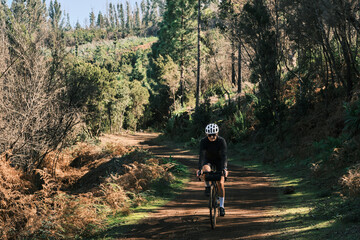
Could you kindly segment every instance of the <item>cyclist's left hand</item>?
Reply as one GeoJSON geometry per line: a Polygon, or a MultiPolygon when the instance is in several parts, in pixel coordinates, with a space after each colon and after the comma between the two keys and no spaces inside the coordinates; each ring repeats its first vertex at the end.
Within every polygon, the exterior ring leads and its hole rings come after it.
{"type": "Polygon", "coordinates": [[[228,177],[228,172],[225,168],[223,171],[224,173],[224,177],[228,177]]]}

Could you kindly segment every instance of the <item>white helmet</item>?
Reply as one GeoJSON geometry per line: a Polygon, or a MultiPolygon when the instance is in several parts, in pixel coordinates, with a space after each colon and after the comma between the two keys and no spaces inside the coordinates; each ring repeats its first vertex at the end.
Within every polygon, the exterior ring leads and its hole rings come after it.
{"type": "Polygon", "coordinates": [[[219,128],[217,124],[211,123],[207,125],[205,129],[205,133],[208,134],[217,134],[219,132],[219,128]]]}

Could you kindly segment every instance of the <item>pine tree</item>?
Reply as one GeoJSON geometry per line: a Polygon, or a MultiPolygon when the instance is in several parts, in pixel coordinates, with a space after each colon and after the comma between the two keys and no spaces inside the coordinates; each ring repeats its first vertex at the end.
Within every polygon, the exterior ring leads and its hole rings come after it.
{"type": "Polygon", "coordinates": [[[54,1],[54,4],[52,0],[50,2],[49,13],[49,17],[50,17],[53,28],[56,28],[60,26],[61,24],[61,18],[62,14],[61,7],[60,3],[57,2],[57,0],[54,1]]]}
{"type": "Polygon", "coordinates": [[[108,14],[109,24],[111,28],[114,28],[115,26],[115,19],[113,9],[113,5],[110,1],[108,8],[108,14]]]}
{"type": "Polygon", "coordinates": [[[153,26],[157,24],[158,20],[158,5],[157,1],[153,0],[155,1],[152,2],[151,9],[149,16],[149,20],[153,26]]]}
{"type": "Polygon", "coordinates": [[[117,5],[118,14],[120,21],[120,26],[123,31],[125,28],[125,17],[123,5],[122,3],[117,5]]]}
{"type": "Polygon", "coordinates": [[[180,75],[180,95],[184,96],[184,81],[186,68],[192,64],[196,58],[196,31],[195,33],[196,25],[196,15],[195,8],[197,4],[197,0],[175,0],[167,0],[167,7],[162,20],[158,34],[159,40],[154,46],[155,54],[157,56],[161,55],[165,57],[169,56],[175,63],[179,65],[180,75]]]}
{"type": "Polygon", "coordinates": [[[93,10],[92,10],[89,15],[90,24],[90,28],[93,29],[95,26],[95,18],[96,18],[93,10]]]}
{"type": "Polygon", "coordinates": [[[146,14],[146,1],[144,0],[142,0],[141,3],[140,7],[141,11],[141,25],[144,26],[147,24],[144,22],[146,22],[145,18],[146,14]]]}
{"type": "Polygon", "coordinates": [[[100,28],[104,28],[105,23],[103,15],[101,12],[101,10],[98,14],[97,22],[97,26],[100,28]]]}
{"type": "Polygon", "coordinates": [[[132,29],[132,16],[131,11],[130,4],[127,0],[126,5],[126,29],[129,31],[133,30],[132,29]]]}
{"type": "Polygon", "coordinates": [[[78,20],[75,25],[75,29],[78,30],[80,30],[82,28],[80,23],[79,22],[78,20]]]}
{"type": "Polygon", "coordinates": [[[70,31],[72,28],[70,21],[70,17],[69,13],[64,14],[66,15],[66,22],[64,30],[66,31],[70,31]]]}
{"type": "Polygon", "coordinates": [[[140,12],[137,1],[135,4],[135,25],[138,30],[139,28],[140,30],[141,26],[140,12]]]}
{"type": "Polygon", "coordinates": [[[144,18],[145,23],[145,27],[148,27],[150,22],[150,17],[151,5],[151,1],[149,0],[147,0],[146,9],[146,10],[144,18]]]}

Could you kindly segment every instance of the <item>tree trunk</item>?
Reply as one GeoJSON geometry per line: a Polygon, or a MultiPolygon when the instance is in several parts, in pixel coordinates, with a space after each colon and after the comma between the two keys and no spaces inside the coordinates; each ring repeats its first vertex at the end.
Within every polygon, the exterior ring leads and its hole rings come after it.
{"type": "Polygon", "coordinates": [[[242,55],[241,44],[239,41],[238,48],[238,85],[237,83],[238,87],[238,91],[237,91],[239,95],[240,95],[242,87],[242,67],[241,69],[242,58],[241,53],[242,55]]]}
{"type": "Polygon", "coordinates": [[[236,86],[236,79],[235,62],[235,42],[233,37],[232,35],[231,44],[231,69],[232,67],[231,76],[232,84],[236,86]]]}
{"type": "Polygon", "coordinates": [[[196,108],[197,110],[199,105],[200,89],[200,35],[201,29],[200,29],[201,11],[201,2],[202,1],[198,0],[198,58],[197,71],[197,75],[196,92],[196,108]]]}

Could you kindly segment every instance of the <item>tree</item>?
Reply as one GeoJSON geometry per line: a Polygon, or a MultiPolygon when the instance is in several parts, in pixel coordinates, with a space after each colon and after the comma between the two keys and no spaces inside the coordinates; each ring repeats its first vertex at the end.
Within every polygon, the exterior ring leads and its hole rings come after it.
{"type": "Polygon", "coordinates": [[[119,132],[123,129],[123,125],[125,120],[126,111],[132,102],[131,103],[130,90],[130,83],[124,79],[118,76],[116,81],[112,81],[109,90],[113,92],[110,94],[111,98],[107,105],[110,127],[110,132],[119,132]]]}
{"type": "Polygon", "coordinates": [[[122,2],[121,4],[119,4],[117,5],[118,15],[120,19],[120,25],[122,30],[126,29],[125,28],[125,16],[122,2]]]}
{"type": "Polygon", "coordinates": [[[180,83],[180,74],[178,65],[174,63],[170,56],[166,56],[165,59],[161,54],[155,62],[156,65],[159,70],[160,78],[161,82],[168,87],[168,90],[173,102],[173,107],[175,110],[176,100],[176,94],[178,90],[180,83]]]}
{"type": "Polygon", "coordinates": [[[140,29],[141,25],[140,12],[137,2],[135,4],[135,25],[137,29],[140,29]]]}
{"type": "Polygon", "coordinates": [[[98,14],[97,21],[97,26],[100,28],[104,28],[105,24],[105,22],[102,12],[101,14],[101,10],[98,14]]]}
{"type": "MultiPolygon", "coordinates": [[[[6,59],[5,66],[8,70],[0,79],[0,146],[1,152],[10,151],[9,159],[12,163],[31,173],[37,168],[41,167],[44,159],[50,151],[59,149],[77,121],[76,114],[68,104],[68,100],[64,94],[65,84],[61,69],[62,58],[53,59],[44,54],[44,49],[50,48],[53,53],[57,53],[58,44],[48,44],[49,35],[47,17],[45,5],[39,0],[29,1],[12,1],[11,11],[6,11],[6,24],[3,29],[6,34],[7,38],[2,40],[6,41],[7,50],[1,49],[2,58],[6,59]]],[[[56,20],[50,26],[55,27],[56,20]]]]}
{"type": "Polygon", "coordinates": [[[225,0],[220,2],[219,8],[220,28],[227,38],[231,41],[231,80],[233,84],[238,86],[237,91],[239,93],[241,93],[241,57],[242,53],[241,49],[242,41],[238,25],[240,13],[243,5],[240,1],[232,0],[225,0]],[[236,76],[236,68],[235,70],[236,59],[235,54],[236,46],[238,51],[238,72],[236,76]]]}
{"type": "Polygon", "coordinates": [[[55,0],[54,2],[54,4],[52,0],[50,1],[49,12],[49,16],[51,19],[52,26],[55,28],[59,27],[61,23],[61,15],[62,17],[61,5],[55,0]]]}
{"type": "Polygon", "coordinates": [[[278,59],[277,48],[276,35],[273,29],[273,21],[264,0],[253,0],[244,5],[242,16],[241,15],[240,23],[241,35],[253,50],[255,55],[251,65],[252,70],[251,80],[255,83],[259,84],[260,103],[259,106],[259,118],[266,124],[273,124],[279,122],[279,109],[281,104],[280,93],[280,77],[277,66],[278,59]]]}
{"type": "Polygon", "coordinates": [[[131,11],[130,4],[127,0],[126,5],[126,29],[129,31],[131,31],[133,26],[131,25],[133,25],[132,20],[132,16],[131,11]]]}
{"type": "Polygon", "coordinates": [[[93,29],[95,27],[96,23],[95,22],[95,18],[96,18],[94,13],[93,10],[92,10],[89,15],[90,24],[90,28],[93,29]]]}
{"type": "Polygon", "coordinates": [[[198,46],[197,53],[198,51],[197,64],[197,72],[196,91],[196,109],[197,111],[199,106],[200,92],[200,72],[201,61],[200,56],[201,52],[200,45],[200,41],[201,35],[200,37],[201,31],[201,27],[200,29],[201,23],[201,2],[202,1],[198,0],[198,22],[197,26],[198,24],[197,30],[198,28],[198,37],[197,35],[198,41],[197,40],[198,46]]]}
{"type": "Polygon", "coordinates": [[[130,90],[131,104],[128,109],[126,113],[126,121],[127,127],[128,127],[133,130],[136,131],[138,125],[140,120],[143,115],[145,109],[145,105],[148,104],[149,100],[149,94],[148,90],[144,87],[142,85],[139,81],[135,80],[130,83],[130,90]]]}
{"type": "Polygon", "coordinates": [[[150,16],[151,6],[151,2],[150,0],[146,0],[147,2],[146,7],[146,11],[144,15],[145,27],[148,27],[150,22],[150,16]]]}
{"type": "Polygon", "coordinates": [[[359,17],[355,15],[358,9],[354,1],[344,1],[285,1],[281,2],[280,9],[285,18],[287,23],[284,30],[290,40],[288,45],[293,57],[296,61],[295,65],[287,64],[287,69],[298,78],[299,86],[297,101],[304,109],[309,104],[315,88],[324,88],[323,95],[326,103],[330,102],[334,94],[334,89],[340,86],[345,92],[348,100],[352,97],[354,85],[360,77],[359,72],[355,66],[359,63],[355,56],[358,55],[357,39],[359,38],[359,17]],[[318,76],[321,76],[321,81],[318,81],[318,76]]]}
{"type": "Polygon", "coordinates": [[[181,0],[175,1],[167,1],[167,7],[162,20],[158,34],[159,40],[153,47],[156,58],[160,55],[164,56],[168,55],[175,63],[179,65],[180,75],[180,96],[182,102],[185,92],[184,90],[186,69],[191,66],[196,58],[195,45],[196,34],[194,31],[196,25],[196,21],[194,19],[196,15],[195,9],[197,2],[196,0],[189,1],[181,0]]]}
{"type": "Polygon", "coordinates": [[[142,0],[141,3],[140,7],[141,11],[141,17],[142,15],[141,24],[142,26],[146,26],[146,18],[145,20],[146,14],[146,8],[147,8],[146,4],[146,0],[142,0]]]}
{"type": "Polygon", "coordinates": [[[157,24],[158,20],[158,4],[156,0],[153,0],[151,5],[151,9],[149,15],[149,22],[153,23],[152,24],[152,26],[155,26],[157,24]]]}
{"type": "Polygon", "coordinates": [[[108,8],[108,14],[109,24],[111,28],[114,28],[115,26],[115,15],[114,17],[115,13],[113,7],[113,5],[110,1],[108,8]]]}
{"type": "Polygon", "coordinates": [[[70,21],[70,16],[67,12],[65,15],[66,15],[66,23],[64,29],[66,31],[70,31],[72,28],[70,21]]]}
{"type": "Polygon", "coordinates": [[[95,136],[99,134],[103,127],[102,120],[104,120],[104,116],[109,116],[106,111],[107,103],[110,102],[111,97],[108,93],[110,87],[110,83],[114,80],[114,76],[105,69],[85,62],[76,62],[69,66],[70,70],[67,77],[67,94],[69,98],[69,103],[72,107],[80,110],[83,114],[83,120],[87,125],[89,132],[95,136]]]}

